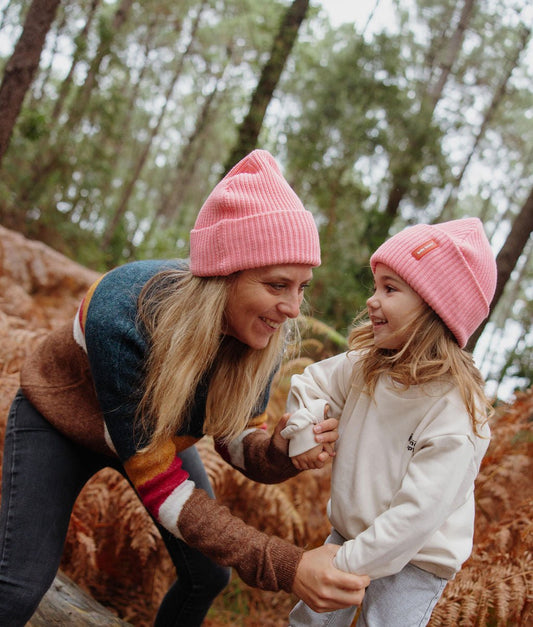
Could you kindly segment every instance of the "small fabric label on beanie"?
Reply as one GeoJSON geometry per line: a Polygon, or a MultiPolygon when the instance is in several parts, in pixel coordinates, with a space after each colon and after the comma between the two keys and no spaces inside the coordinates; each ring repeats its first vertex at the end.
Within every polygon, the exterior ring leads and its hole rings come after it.
{"type": "Polygon", "coordinates": [[[430,239],[420,245],[415,249],[411,252],[412,256],[416,259],[419,260],[432,250],[438,247],[440,245],[434,239],[430,239]]]}

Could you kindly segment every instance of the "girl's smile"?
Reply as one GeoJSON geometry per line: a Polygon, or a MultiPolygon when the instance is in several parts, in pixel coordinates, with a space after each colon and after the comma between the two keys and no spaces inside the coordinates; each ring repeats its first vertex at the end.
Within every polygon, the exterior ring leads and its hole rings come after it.
{"type": "Polygon", "coordinates": [[[378,263],[374,274],[375,286],[374,293],[367,301],[368,314],[373,326],[375,344],[380,348],[391,349],[401,348],[406,339],[406,328],[419,313],[424,304],[422,298],[402,279],[386,265],[378,263]]]}

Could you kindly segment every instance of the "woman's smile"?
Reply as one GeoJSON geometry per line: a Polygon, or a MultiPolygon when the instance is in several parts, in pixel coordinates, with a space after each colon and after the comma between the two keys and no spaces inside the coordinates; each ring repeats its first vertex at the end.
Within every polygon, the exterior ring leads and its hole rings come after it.
{"type": "Polygon", "coordinates": [[[307,287],[312,278],[312,267],[298,264],[288,264],[271,266],[241,271],[236,278],[231,290],[226,310],[226,334],[230,335],[254,349],[261,349],[266,347],[272,336],[289,318],[295,318],[299,315],[305,287],[307,287]]]}

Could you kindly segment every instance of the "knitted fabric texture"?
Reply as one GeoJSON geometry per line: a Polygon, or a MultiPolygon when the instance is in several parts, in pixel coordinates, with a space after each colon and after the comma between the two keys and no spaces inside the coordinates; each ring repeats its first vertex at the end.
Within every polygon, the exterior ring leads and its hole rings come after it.
{"type": "Polygon", "coordinates": [[[406,228],[382,244],[369,259],[373,274],[378,263],[388,266],[406,282],[438,315],[453,334],[462,348],[466,345],[468,339],[489,313],[489,307],[495,291],[497,274],[495,259],[483,230],[482,222],[476,218],[466,218],[434,225],[418,225],[406,228]]]}
{"type": "Polygon", "coordinates": [[[274,158],[265,150],[254,150],[231,169],[212,191],[201,208],[194,227],[190,234],[190,269],[193,274],[199,276],[226,276],[236,271],[278,264],[300,264],[312,266],[320,266],[320,249],[318,233],[312,214],[306,210],[296,194],[284,178],[274,158]]]}

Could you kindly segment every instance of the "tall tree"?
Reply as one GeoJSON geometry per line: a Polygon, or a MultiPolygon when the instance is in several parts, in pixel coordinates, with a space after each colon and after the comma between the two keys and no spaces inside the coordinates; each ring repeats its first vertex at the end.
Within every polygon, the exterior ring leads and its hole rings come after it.
{"type": "Polygon", "coordinates": [[[428,85],[426,93],[421,96],[420,124],[416,133],[411,136],[409,144],[403,154],[399,155],[399,161],[392,165],[392,178],[390,190],[385,209],[386,220],[382,222],[382,228],[387,229],[381,234],[385,237],[390,226],[397,215],[400,203],[410,188],[410,178],[417,170],[420,164],[425,138],[424,127],[429,127],[435,109],[442,95],[444,87],[462,47],[466,30],[470,21],[475,0],[464,0],[459,21],[456,28],[449,39],[437,72],[435,82],[428,85]]]}
{"type": "Polygon", "coordinates": [[[51,118],[53,121],[57,121],[67,101],[67,97],[69,93],[73,88],[74,84],[73,78],[77,67],[82,57],[87,45],[87,38],[98,7],[101,0],[91,0],[88,13],[87,18],[81,30],[74,40],[76,47],[73,54],[68,74],[62,82],[52,113],[51,118]]]}
{"type": "Polygon", "coordinates": [[[38,66],[47,35],[54,20],[60,0],[33,0],[29,8],[21,35],[6,66],[0,89],[0,166],[9,143],[15,123],[21,109],[24,98],[31,84],[38,66]]]}
{"type": "MultiPolygon", "coordinates": [[[[200,154],[199,143],[207,127],[211,110],[218,94],[222,91],[221,87],[228,64],[224,64],[220,66],[218,72],[213,76],[214,82],[212,89],[204,98],[203,103],[198,113],[194,127],[185,142],[177,162],[172,178],[172,183],[168,194],[162,195],[160,206],[157,210],[150,230],[154,229],[159,218],[162,223],[168,223],[171,218],[175,218],[182,202],[187,188],[187,182],[193,179],[193,174],[200,154]]],[[[231,57],[231,49],[228,45],[228,63],[231,57]]]]}
{"type": "Polygon", "coordinates": [[[454,179],[447,198],[443,205],[438,221],[443,221],[452,219],[453,215],[453,209],[458,191],[466,171],[473,157],[477,150],[482,139],[485,135],[493,118],[495,113],[502,103],[507,93],[511,76],[518,66],[521,56],[524,52],[530,39],[531,31],[524,26],[522,26],[518,43],[514,54],[507,64],[507,70],[502,76],[489,105],[484,114],[483,120],[474,138],[473,145],[462,166],[459,173],[454,179]]]}
{"type": "Polygon", "coordinates": [[[225,172],[252,150],[256,147],[265,114],[288,58],[297,39],[299,29],[306,15],[309,5],[309,0],[293,0],[282,20],[277,34],[274,39],[269,58],[264,66],[255,90],[252,96],[248,112],[238,130],[238,137],[234,148],[226,162],[225,172]]]}
{"type": "MultiPolygon", "coordinates": [[[[524,249],[533,230],[533,188],[532,188],[527,199],[515,219],[505,242],[499,252],[496,258],[497,270],[497,283],[494,297],[491,304],[489,316],[494,310],[503,293],[504,288],[508,281],[514,268],[524,249]]],[[[487,318],[471,337],[467,346],[467,350],[472,350],[475,345],[488,321],[487,318]]]]}
{"type": "Polygon", "coordinates": [[[106,28],[100,26],[100,40],[95,54],[90,63],[84,81],[72,103],[68,115],[68,121],[57,129],[57,136],[53,145],[49,146],[46,157],[32,163],[31,182],[19,195],[17,201],[23,210],[32,205],[46,184],[48,179],[54,172],[62,170],[64,178],[68,179],[73,169],[73,159],[67,162],[66,158],[72,140],[72,136],[84,119],[92,94],[98,90],[98,78],[105,58],[112,54],[112,47],[115,35],[124,25],[127,20],[133,0],[120,0],[110,25],[106,28]]]}
{"type": "MultiPolygon", "coordinates": [[[[134,167],[132,175],[126,185],[117,208],[105,231],[103,238],[103,244],[104,248],[108,247],[126,210],[135,185],[144,166],[153,143],[154,139],[158,133],[167,110],[168,105],[171,101],[171,96],[176,84],[182,73],[185,60],[193,45],[198,27],[206,4],[204,0],[201,5],[193,24],[189,42],[185,50],[177,60],[164,96],[164,104],[161,109],[157,118],[150,131],[148,138],[134,167]]],[[[181,31],[181,24],[177,25],[181,31]]],[[[115,264],[117,260],[113,260],[115,264]]]]}

